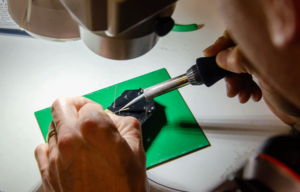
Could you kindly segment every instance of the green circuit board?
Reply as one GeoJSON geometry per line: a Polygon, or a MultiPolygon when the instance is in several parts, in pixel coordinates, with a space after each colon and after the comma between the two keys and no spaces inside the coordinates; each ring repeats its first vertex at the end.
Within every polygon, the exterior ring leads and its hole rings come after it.
{"type": "MultiPolygon", "coordinates": [[[[182,156],[205,147],[210,146],[210,144],[205,135],[192,114],[178,90],[173,91],[158,97],[154,99],[156,106],[156,111],[152,115],[142,126],[143,144],[147,158],[146,167],[149,168],[182,156]]],[[[88,98],[102,105],[105,109],[112,104],[116,86],[117,86],[117,98],[126,90],[129,90],[142,88],[146,88],[170,79],[170,77],[166,69],[161,69],[135,78],[134,78],[88,94],[84,95],[84,97],[88,98]]],[[[49,125],[52,119],[50,107],[45,109],[35,112],[35,116],[44,138],[46,140],[49,125]]]]}

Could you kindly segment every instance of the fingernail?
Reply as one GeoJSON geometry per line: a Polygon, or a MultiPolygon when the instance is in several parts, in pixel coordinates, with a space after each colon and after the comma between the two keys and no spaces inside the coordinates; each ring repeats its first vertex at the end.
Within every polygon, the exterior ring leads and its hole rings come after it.
{"type": "Polygon", "coordinates": [[[229,94],[230,86],[227,82],[226,85],[226,89],[228,98],[229,96],[229,94]]]}
{"type": "Polygon", "coordinates": [[[219,67],[224,68],[222,69],[226,69],[227,65],[227,52],[229,51],[225,50],[223,51],[221,51],[217,56],[216,61],[219,67]]]}

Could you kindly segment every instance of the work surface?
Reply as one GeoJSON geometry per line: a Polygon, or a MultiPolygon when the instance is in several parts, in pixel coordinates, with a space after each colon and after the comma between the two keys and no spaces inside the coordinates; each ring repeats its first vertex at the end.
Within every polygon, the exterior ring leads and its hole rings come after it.
{"type": "MultiPolygon", "coordinates": [[[[174,17],[176,23],[193,23],[204,24],[204,27],[195,32],[181,33],[173,32],[159,40],[158,44],[147,54],[139,58],[127,61],[115,61],[102,58],[89,50],[81,41],[66,43],[57,43],[28,38],[0,36],[0,85],[1,89],[0,100],[0,132],[0,191],[10,192],[29,191],[39,182],[40,178],[34,157],[34,150],[36,146],[44,141],[34,116],[35,111],[48,107],[57,97],[83,95],[100,89],[161,68],[166,68],[172,77],[182,74],[195,62],[196,58],[203,56],[202,50],[214,42],[223,32],[225,27],[211,0],[186,0],[179,2],[174,17]]],[[[154,168],[148,171],[148,177],[159,183],[183,190],[192,191],[209,191],[226,178],[226,176],[237,169],[250,155],[254,154],[259,145],[267,138],[274,135],[288,132],[289,128],[271,113],[263,101],[256,103],[251,101],[243,105],[239,103],[237,98],[227,99],[224,80],[210,88],[190,86],[182,88],[180,92],[211,143],[211,146],[160,166],[154,168]]]]}

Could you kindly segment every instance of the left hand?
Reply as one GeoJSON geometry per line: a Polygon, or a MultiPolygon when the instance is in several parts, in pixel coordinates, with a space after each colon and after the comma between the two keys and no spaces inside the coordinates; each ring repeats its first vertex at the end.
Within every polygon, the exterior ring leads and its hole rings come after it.
{"type": "Polygon", "coordinates": [[[45,192],[56,191],[89,192],[102,191],[107,191],[111,192],[120,191],[148,191],[148,183],[146,173],[146,158],[142,143],[141,128],[140,124],[135,118],[129,117],[121,117],[105,113],[101,105],[83,97],[75,97],[73,98],[64,98],[56,100],[53,104],[51,110],[53,121],[50,125],[49,130],[56,129],[57,134],[50,137],[49,144],[42,144],[37,147],[35,151],[35,155],[40,171],[45,192]]]}
{"type": "MultiPolygon", "coordinates": [[[[245,104],[250,98],[254,101],[257,102],[261,100],[262,96],[262,92],[260,88],[253,79],[251,74],[247,73],[247,71],[231,71],[235,73],[225,77],[225,79],[227,92],[227,96],[231,98],[237,96],[238,96],[240,103],[245,104]]],[[[231,39],[227,31],[225,31],[223,35],[217,39],[215,43],[204,50],[203,52],[205,57],[210,57],[218,55],[217,60],[218,66],[220,62],[218,59],[219,57],[219,53],[223,53],[224,57],[225,57],[239,63],[242,62],[248,62],[243,56],[236,45],[231,39]]]]}
{"type": "MultiPolygon", "coordinates": [[[[225,79],[228,97],[234,97],[238,95],[239,100],[242,104],[247,102],[251,97],[254,102],[260,101],[262,97],[263,97],[266,104],[272,112],[286,124],[294,127],[300,131],[300,118],[298,117],[292,116],[279,109],[283,108],[274,107],[270,100],[274,103],[282,103],[283,97],[280,95],[276,95],[277,91],[272,90],[272,88],[258,79],[259,86],[252,78],[252,75],[246,70],[245,66],[251,65],[244,55],[240,50],[240,46],[235,44],[231,39],[227,31],[225,31],[223,36],[217,39],[215,43],[204,50],[203,52],[206,57],[217,56],[216,59],[217,64],[221,67],[226,66],[225,70],[229,70],[235,73],[226,77],[225,79]]],[[[288,104],[283,105],[288,108],[290,105],[288,104]]]]}

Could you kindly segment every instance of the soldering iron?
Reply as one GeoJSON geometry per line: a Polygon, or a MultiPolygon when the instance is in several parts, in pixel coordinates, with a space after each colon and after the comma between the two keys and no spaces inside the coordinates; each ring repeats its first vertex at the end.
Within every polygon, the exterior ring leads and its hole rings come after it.
{"type": "Polygon", "coordinates": [[[223,69],[218,66],[216,62],[216,57],[204,57],[196,59],[196,64],[189,68],[186,73],[166,81],[150,87],[145,89],[143,93],[136,98],[131,101],[118,111],[122,111],[144,98],[150,100],[156,97],[185,86],[190,84],[193,85],[205,85],[209,87],[216,83],[216,82],[230,74],[231,72],[223,69]]]}

